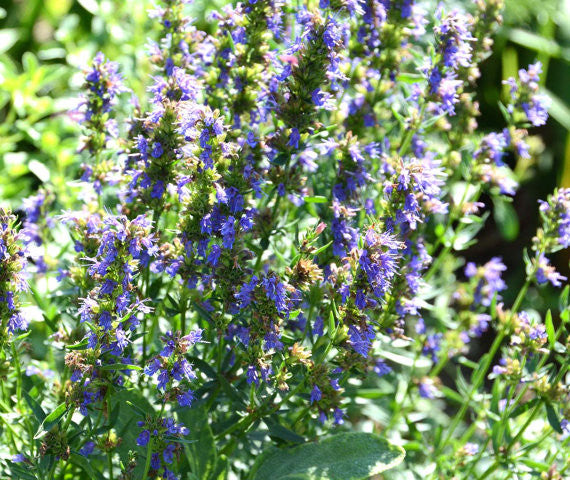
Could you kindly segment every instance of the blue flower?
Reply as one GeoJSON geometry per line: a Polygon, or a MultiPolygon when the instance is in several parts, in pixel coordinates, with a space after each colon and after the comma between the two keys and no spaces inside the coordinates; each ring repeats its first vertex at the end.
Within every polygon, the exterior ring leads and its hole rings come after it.
{"type": "Polygon", "coordinates": [[[379,376],[377,377],[381,377],[392,372],[392,368],[387,365],[384,360],[380,359],[379,359],[375,361],[374,368],[373,367],[374,372],[379,376]]]}
{"type": "Polygon", "coordinates": [[[317,385],[314,385],[312,390],[311,393],[310,400],[311,404],[315,402],[318,402],[322,399],[322,395],[321,391],[317,385]]]}
{"type": "Polygon", "coordinates": [[[150,439],[150,432],[147,430],[143,430],[139,435],[137,439],[137,445],[142,446],[146,446],[148,443],[150,439]]]}
{"type": "Polygon", "coordinates": [[[291,131],[287,145],[293,147],[297,150],[299,148],[300,134],[297,128],[292,128],[291,131]]]}
{"type": "Polygon", "coordinates": [[[95,443],[93,441],[89,441],[84,444],[84,446],[78,451],[81,455],[86,457],[93,453],[95,447],[95,443]]]}
{"type": "Polygon", "coordinates": [[[153,144],[153,148],[151,154],[154,158],[158,158],[162,156],[164,152],[164,150],[161,143],[160,142],[156,142],[153,144]]]}

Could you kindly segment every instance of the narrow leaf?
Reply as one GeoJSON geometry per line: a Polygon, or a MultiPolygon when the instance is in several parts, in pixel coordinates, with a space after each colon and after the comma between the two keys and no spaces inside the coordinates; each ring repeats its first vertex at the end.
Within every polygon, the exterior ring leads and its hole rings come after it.
{"type": "Polygon", "coordinates": [[[56,425],[67,410],[67,407],[65,403],[62,403],[44,419],[37,432],[33,439],[41,438],[43,436],[48,432],[56,425]]]}
{"type": "Polygon", "coordinates": [[[545,325],[546,331],[551,348],[554,348],[554,346],[556,342],[555,330],[553,324],[551,311],[550,308],[547,312],[545,319],[545,325]]]}

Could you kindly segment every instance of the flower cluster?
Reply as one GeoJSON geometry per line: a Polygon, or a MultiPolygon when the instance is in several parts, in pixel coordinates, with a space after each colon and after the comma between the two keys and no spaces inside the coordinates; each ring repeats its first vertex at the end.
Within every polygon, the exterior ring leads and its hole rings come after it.
{"type": "Polygon", "coordinates": [[[158,372],[157,385],[158,390],[163,392],[165,400],[172,398],[176,398],[180,406],[191,406],[193,398],[193,393],[190,389],[182,388],[180,384],[185,380],[187,382],[194,380],[196,377],[191,365],[184,356],[191,347],[201,340],[201,330],[197,330],[187,335],[181,337],[179,332],[167,332],[163,339],[164,347],[158,356],[152,359],[145,368],[144,373],[149,376],[153,376],[158,372]],[[176,381],[178,385],[173,385],[176,381]]]}
{"type": "Polygon", "coordinates": [[[539,76],[542,72],[542,64],[539,62],[529,65],[528,69],[520,69],[518,73],[518,79],[511,77],[504,82],[508,87],[512,103],[509,106],[510,113],[515,113],[517,108],[523,111],[527,121],[532,125],[536,127],[544,125],[548,117],[547,109],[548,107],[548,97],[539,93],[539,76]]]}
{"type": "MultiPolygon", "coordinates": [[[[118,66],[99,53],[85,74],[84,97],[80,109],[89,161],[85,165],[78,199],[54,185],[24,200],[22,229],[11,215],[0,210],[0,351],[13,334],[14,354],[32,358],[22,382],[9,375],[0,392],[0,410],[15,398],[26,427],[25,436],[1,429],[0,440],[15,456],[9,466],[23,478],[56,478],[95,471],[119,479],[243,478],[266,439],[279,444],[299,443],[369,417],[386,435],[399,444],[429,446],[422,455],[408,455],[407,471],[432,472],[442,478],[486,476],[482,463],[496,454],[496,467],[515,464],[525,452],[518,442],[543,405],[553,429],[543,428],[540,439],[555,443],[567,416],[567,290],[562,289],[560,321],[541,317],[526,304],[547,283],[562,288],[566,279],[546,255],[570,246],[570,190],[560,189],[539,205],[543,223],[534,241],[535,258],[527,258],[527,280],[512,306],[505,263],[497,256],[482,265],[471,249],[492,205],[503,205],[525,178],[509,166],[511,156],[527,165],[534,154],[526,128],[543,125],[548,116],[539,89],[539,63],[519,72],[518,80],[509,80],[511,100],[503,110],[506,124],[494,132],[479,131],[476,83],[493,41],[489,37],[500,22],[501,0],[475,1],[469,12],[412,0],[323,0],[301,4],[279,0],[251,0],[225,6],[193,24],[187,0],[161,0],[149,12],[158,30],[147,45],[151,74],[142,78],[146,91],[127,114],[117,100],[125,88],[118,66]],[[27,328],[20,306],[22,299],[33,301],[46,324],[26,342],[14,334],[27,328]],[[478,363],[471,359],[491,339],[490,351],[478,363]],[[23,271],[31,273],[34,289],[27,295],[23,271]],[[38,432],[24,451],[12,450],[26,443],[28,432],[38,432]],[[58,204],[72,208],[59,216],[51,214],[58,204]],[[45,362],[40,356],[44,349],[58,348],[45,362]],[[31,347],[49,329],[38,353],[31,347]]],[[[534,458],[523,465],[544,467],[534,458]]],[[[0,378],[7,367],[0,357],[0,378]]]]}
{"type": "Polygon", "coordinates": [[[119,136],[119,128],[117,122],[113,117],[113,108],[116,104],[118,95],[126,91],[122,78],[118,71],[119,67],[117,63],[107,60],[100,51],[94,59],[90,68],[86,71],[84,88],[86,92],[77,109],[80,120],[84,127],[85,135],[83,147],[95,161],[82,165],[83,173],[82,178],[86,181],[91,180],[97,192],[101,193],[101,185],[105,180],[114,167],[113,163],[106,160],[103,154],[107,146],[109,139],[119,136]]]}
{"type": "Polygon", "coordinates": [[[89,240],[94,239],[96,244],[95,256],[83,258],[87,264],[85,270],[91,286],[78,311],[82,323],[88,326],[89,333],[85,337],[86,349],[73,351],[66,355],[66,364],[72,371],[70,397],[78,404],[83,415],[88,415],[88,405],[100,400],[108,382],[121,384],[130,373],[129,366],[134,363],[130,351],[131,337],[139,325],[138,313],[148,314],[151,309],[136,296],[135,278],[139,270],[157,250],[150,229],[150,222],[142,216],[131,221],[122,216],[88,217],[88,228],[84,230],[85,217],[67,213],[60,218],[65,222],[73,224],[86,238],[75,247],[81,251],[89,240]]]}
{"type": "Polygon", "coordinates": [[[138,421],[138,426],[143,428],[136,441],[137,445],[148,448],[150,455],[150,460],[145,468],[145,476],[149,473],[155,478],[159,478],[165,480],[174,480],[178,478],[170,469],[174,461],[180,457],[182,449],[182,445],[177,440],[189,434],[189,429],[181,423],[176,423],[174,419],[169,417],[161,417],[155,418],[149,417],[142,421],[138,421]]]}
{"type": "Polygon", "coordinates": [[[27,330],[29,322],[20,310],[19,295],[28,289],[28,284],[23,274],[27,263],[26,252],[23,247],[23,237],[15,228],[16,217],[9,211],[0,209],[0,320],[0,345],[6,343],[8,335],[27,330]]]}

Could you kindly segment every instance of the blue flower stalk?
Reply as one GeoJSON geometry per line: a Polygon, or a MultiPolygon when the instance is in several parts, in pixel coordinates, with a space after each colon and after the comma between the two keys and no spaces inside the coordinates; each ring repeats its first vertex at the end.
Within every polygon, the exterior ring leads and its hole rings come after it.
{"type": "Polygon", "coordinates": [[[196,65],[201,60],[200,49],[200,43],[204,38],[204,33],[197,30],[192,24],[192,19],[186,15],[186,5],[190,4],[193,0],[160,0],[156,6],[149,13],[149,17],[157,21],[161,28],[159,43],[151,41],[148,47],[151,62],[157,66],[163,76],[168,77],[172,76],[176,68],[180,68],[186,72],[196,73],[196,65]]]}
{"type": "Polygon", "coordinates": [[[271,0],[258,0],[260,1],[240,3],[234,10],[226,7],[222,13],[215,12],[213,17],[219,20],[218,33],[213,39],[216,45],[215,64],[221,74],[216,78],[209,76],[209,87],[207,88],[209,103],[219,108],[226,108],[229,101],[235,128],[241,129],[243,120],[244,126],[257,123],[260,115],[265,115],[259,110],[258,100],[262,92],[267,89],[267,81],[265,71],[270,61],[269,40],[281,38],[282,2],[271,0]]]}
{"type": "Polygon", "coordinates": [[[0,209],[0,355],[5,356],[4,348],[8,343],[11,336],[27,330],[29,321],[21,311],[20,298],[22,293],[28,290],[28,284],[24,275],[27,262],[27,255],[23,243],[23,235],[16,230],[16,218],[9,210],[0,209]]]}
{"type": "Polygon", "coordinates": [[[109,140],[118,136],[118,125],[114,117],[113,107],[117,104],[118,95],[127,90],[123,83],[118,64],[107,60],[100,51],[95,57],[90,68],[85,73],[84,92],[78,111],[84,129],[83,150],[87,151],[90,158],[82,167],[83,171],[82,180],[93,182],[94,189],[99,195],[102,190],[102,185],[115,168],[115,162],[105,158],[105,153],[109,140]]]}
{"type": "MultiPolygon", "coordinates": [[[[87,349],[72,351],[66,355],[65,362],[71,373],[71,383],[69,387],[69,400],[78,406],[80,411],[84,416],[88,415],[90,405],[102,400],[107,390],[115,385],[124,385],[133,370],[128,367],[134,364],[132,342],[140,322],[136,315],[150,313],[151,308],[138,297],[135,279],[141,267],[148,263],[151,257],[156,254],[155,240],[150,232],[150,222],[142,216],[130,221],[126,217],[109,215],[98,220],[97,228],[98,247],[94,257],[85,259],[88,263],[87,274],[92,280],[92,287],[83,300],[79,309],[80,323],[86,325],[88,332],[85,336],[87,349]]],[[[71,214],[64,216],[64,221],[76,223],[81,220],[71,214]]]]}
{"type": "Polygon", "coordinates": [[[308,12],[299,18],[303,26],[303,32],[282,58],[283,66],[283,71],[277,78],[279,85],[274,94],[278,117],[291,129],[286,139],[281,135],[279,141],[284,141],[297,148],[299,139],[295,138],[298,134],[303,133],[313,126],[321,99],[314,94],[339,79],[343,79],[344,75],[340,71],[340,51],[344,48],[346,37],[346,26],[338,21],[333,17],[323,17],[319,11],[308,12]]]}
{"type": "Polygon", "coordinates": [[[193,392],[189,387],[190,382],[196,379],[196,375],[193,370],[192,366],[185,357],[191,347],[201,341],[202,331],[198,329],[185,336],[181,336],[180,332],[167,332],[162,339],[164,346],[158,355],[151,359],[144,370],[144,374],[150,377],[157,375],[157,388],[162,397],[163,403],[172,400],[178,402],[179,407],[190,407],[194,398],[193,392]]]}

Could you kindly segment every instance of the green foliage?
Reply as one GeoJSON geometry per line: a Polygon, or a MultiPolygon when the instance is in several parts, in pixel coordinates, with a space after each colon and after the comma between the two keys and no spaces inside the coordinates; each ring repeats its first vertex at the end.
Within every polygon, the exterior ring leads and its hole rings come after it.
{"type": "Polygon", "coordinates": [[[274,449],[263,454],[257,461],[250,474],[250,480],[265,480],[270,478],[274,480],[364,480],[372,476],[377,475],[396,466],[402,462],[405,456],[403,448],[392,445],[378,435],[363,433],[345,433],[331,436],[316,443],[308,443],[288,449],[274,449]]]}

